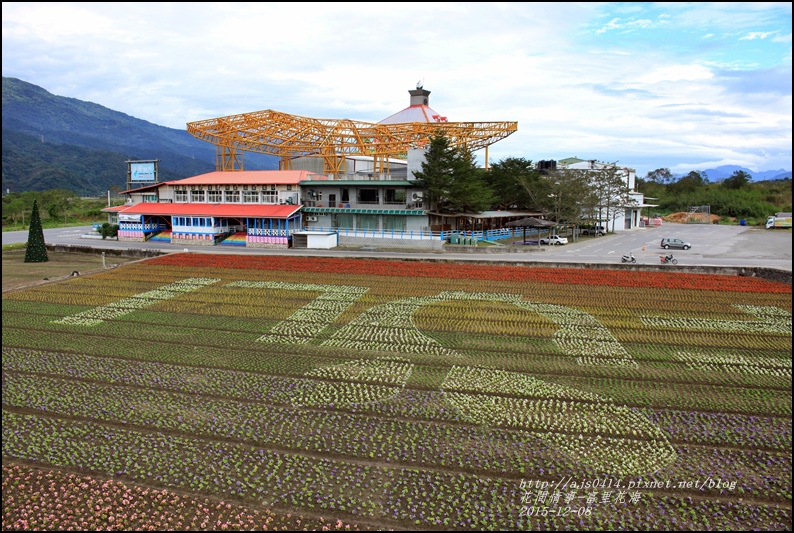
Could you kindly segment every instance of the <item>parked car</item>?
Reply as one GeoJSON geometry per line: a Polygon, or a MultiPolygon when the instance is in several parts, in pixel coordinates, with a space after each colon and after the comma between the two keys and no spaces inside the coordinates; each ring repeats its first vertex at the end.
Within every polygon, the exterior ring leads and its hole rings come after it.
{"type": "Polygon", "coordinates": [[[600,236],[606,234],[606,230],[604,226],[582,226],[580,229],[580,235],[593,235],[600,236]]]}
{"type": "Polygon", "coordinates": [[[661,241],[661,247],[665,249],[676,248],[687,250],[691,248],[691,244],[690,243],[677,238],[663,238],[661,241]]]}
{"type": "Polygon", "coordinates": [[[567,238],[556,235],[552,235],[548,237],[540,239],[540,244],[556,245],[560,245],[567,244],[568,242],[567,238]]]}

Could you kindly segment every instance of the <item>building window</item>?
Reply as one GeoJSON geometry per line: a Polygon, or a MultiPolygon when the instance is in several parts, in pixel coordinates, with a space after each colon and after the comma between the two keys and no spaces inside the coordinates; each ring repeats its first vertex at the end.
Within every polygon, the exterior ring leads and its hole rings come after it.
{"type": "Polygon", "coordinates": [[[354,229],[354,219],[355,215],[351,214],[345,214],[339,213],[332,216],[332,228],[354,229]]]}
{"type": "Polygon", "coordinates": [[[345,188],[344,187],[341,191],[341,202],[347,203],[350,201],[349,198],[349,189],[345,188]]]}
{"type": "Polygon", "coordinates": [[[405,189],[385,189],[385,204],[406,204],[406,193],[405,189]]]}
{"type": "Polygon", "coordinates": [[[213,191],[209,191],[208,194],[208,201],[211,203],[221,203],[222,201],[222,192],[220,191],[215,190],[213,191]]]}
{"type": "Polygon", "coordinates": [[[202,203],[206,201],[205,198],[205,191],[201,190],[197,190],[199,191],[191,191],[190,194],[190,200],[191,202],[202,203]]]}
{"type": "Polygon", "coordinates": [[[187,191],[175,191],[175,201],[178,202],[187,202],[187,191]]]}
{"type": "Polygon", "coordinates": [[[402,231],[406,229],[406,217],[398,215],[383,215],[383,229],[386,230],[402,231]]]}
{"type": "Polygon", "coordinates": [[[225,203],[240,203],[240,191],[224,191],[224,199],[225,203]]]}
{"type": "Polygon", "coordinates": [[[361,204],[378,204],[379,200],[378,189],[360,189],[358,192],[357,202],[361,204]]]}
{"type": "Polygon", "coordinates": [[[287,185],[286,188],[286,190],[291,191],[292,189],[292,185],[287,185]]]}
{"type": "Polygon", "coordinates": [[[358,220],[357,229],[365,229],[378,230],[378,215],[358,215],[358,220]]]}
{"type": "Polygon", "coordinates": [[[256,191],[243,191],[243,203],[259,203],[259,193],[256,191]]]}
{"type": "Polygon", "coordinates": [[[271,184],[270,186],[270,190],[272,191],[276,191],[276,186],[275,184],[271,184]]]}
{"type": "Polygon", "coordinates": [[[262,202],[266,204],[278,204],[278,195],[277,191],[263,191],[262,196],[262,202]]]}

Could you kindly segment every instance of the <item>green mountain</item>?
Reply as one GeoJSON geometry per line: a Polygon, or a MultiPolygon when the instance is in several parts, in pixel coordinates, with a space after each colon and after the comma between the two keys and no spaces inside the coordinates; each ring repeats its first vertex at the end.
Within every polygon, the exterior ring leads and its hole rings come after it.
{"type": "MultiPolygon", "coordinates": [[[[187,131],[160,126],[93,103],[54,95],[42,88],[15,78],[2,77],[2,193],[67,189],[84,196],[104,195],[109,189],[126,189],[127,160],[159,160],[160,181],[179,179],[213,171],[215,167],[215,147],[190,135],[187,131]]],[[[278,169],[278,158],[262,154],[245,153],[245,168],[249,170],[278,169]]]]}

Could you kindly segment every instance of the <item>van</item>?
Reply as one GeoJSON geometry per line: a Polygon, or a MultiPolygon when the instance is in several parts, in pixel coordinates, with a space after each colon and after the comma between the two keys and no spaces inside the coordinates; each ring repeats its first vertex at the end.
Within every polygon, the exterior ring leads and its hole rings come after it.
{"type": "Polygon", "coordinates": [[[581,226],[580,233],[582,235],[592,235],[601,236],[606,234],[606,230],[604,226],[598,225],[599,226],[591,225],[581,226]]]}

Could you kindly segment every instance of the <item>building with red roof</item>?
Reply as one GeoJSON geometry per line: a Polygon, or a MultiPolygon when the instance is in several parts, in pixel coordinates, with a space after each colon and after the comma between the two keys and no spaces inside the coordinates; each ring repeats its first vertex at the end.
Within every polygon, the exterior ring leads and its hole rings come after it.
{"type": "Polygon", "coordinates": [[[145,241],[155,237],[175,244],[212,245],[226,242],[251,247],[288,247],[290,234],[302,227],[300,182],[310,178],[311,172],[299,170],[271,171],[213,172],[179,180],[153,184],[121,192],[128,197],[124,205],[103,209],[119,227],[119,239],[129,241],[145,241]]]}

